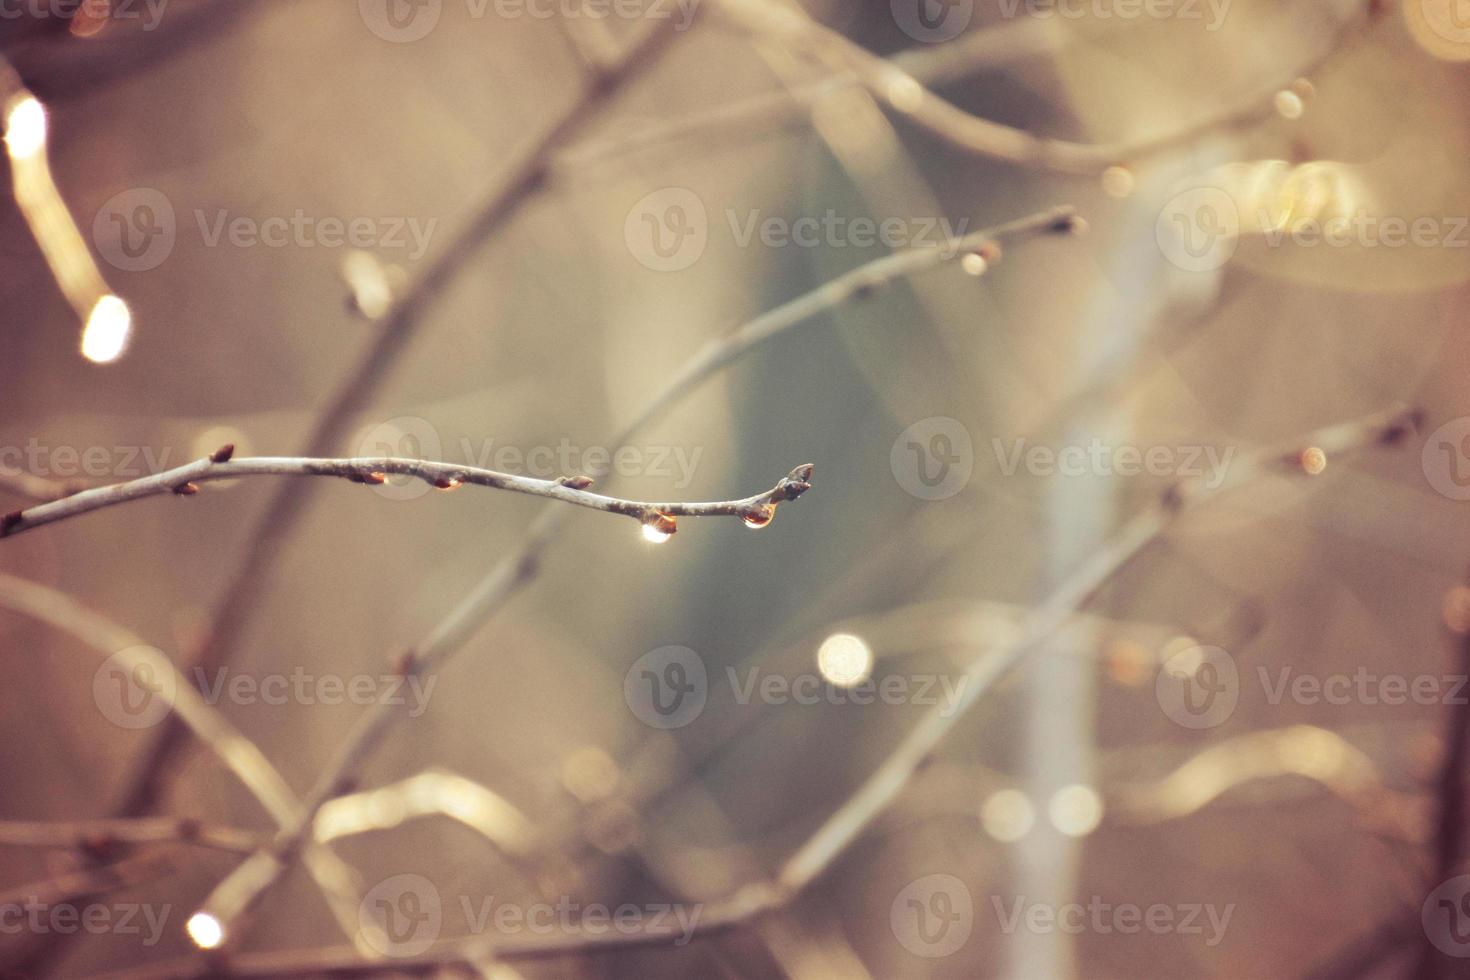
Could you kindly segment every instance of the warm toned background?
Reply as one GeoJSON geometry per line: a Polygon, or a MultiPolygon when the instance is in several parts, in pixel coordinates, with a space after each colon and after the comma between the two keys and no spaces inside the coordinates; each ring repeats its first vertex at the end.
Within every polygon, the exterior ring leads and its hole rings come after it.
{"type": "MultiPolygon", "coordinates": [[[[428,421],[450,459],[472,445],[596,444],[710,338],[882,250],[738,247],[723,215],[942,214],[977,227],[1061,202],[1081,209],[1089,234],[1019,245],[980,280],[948,267],[830,316],[735,365],[641,440],[703,454],[689,487],[647,475],[617,482],[631,498],[722,499],[762,489],[799,462],[816,463],[816,488],[757,535],[731,521],[687,522],[669,545],[648,547],[626,520],[581,511],[549,553],[541,576],[445,670],[426,714],[401,726],[364,774],[372,786],[438,765],[485,783],[544,828],[572,827],[553,890],[607,902],[717,897],[775,867],[872,769],[920,713],[914,706],[772,707],[715,745],[698,722],[667,740],[702,760],[674,791],[635,816],[614,791],[575,820],[568,759],[632,761],[654,735],[623,703],[623,672],[646,651],[673,643],[699,650],[715,676],[709,712],[729,705],[723,666],[755,657],[810,672],[816,642],[851,617],[897,616],[916,604],[1032,603],[1165,482],[1002,476],[991,440],[1065,444],[1098,432],[1128,444],[1253,448],[1404,401],[1424,407],[1426,432],[1470,411],[1462,315],[1470,250],[1271,250],[1249,237],[1219,275],[1183,275],[1159,253],[1155,221],[1176,180],[1237,160],[1343,161],[1365,173],[1383,214],[1467,214],[1465,70],[1419,43],[1394,4],[1333,40],[1354,5],[1235,0],[1220,32],[1176,22],[1047,21],[1007,55],[943,88],[966,110],[1048,135],[1102,142],[1149,135],[1294,78],[1333,44],[1301,120],[1269,116],[1137,163],[1130,197],[1109,196],[1095,176],[1067,177],[977,158],[878,115],[827,123],[856,144],[826,141],[807,121],[642,151],[555,175],[445,290],[354,428],[407,417],[428,421]],[[698,263],[674,274],[649,271],[624,244],[624,218],[641,197],[667,185],[693,189],[711,212],[710,244],[698,263]],[[960,419],[975,441],[975,474],[962,494],[937,503],[907,495],[890,469],[890,447],[905,427],[932,415],[960,419]]],[[[1441,674],[1457,670],[1440,605],[1470,562],[1466,504],[1435,493],[1421,463],[1423,440],[1330,463],[1315,480],[1273,477],[1185,521],[1098,597],[1093,610],[1124,621],[1054,648],[978,707],[898,805],[789,910],[784,943],[744,931],[669,949],[518,964],[522,976],[1284,977],[1305,975],[1384,921],[1408,915],[1364,976],[1407,976],[1419,953],[1441,706],[1270,704],[1254,684],[1224,726],[1190,732],[1159,710],[1151,678],[1104,666],[1117,635],[1153,646],[1182,633],[1228,649],[1243,670],[1441,674]],[[1298,775],[1249,780],[1194,814],[1156,824],[1130,818],[1115,798],[1219,742],[1302,723],[1335,731],[1377,764],[1393,819],[1298,775]],[[992,908],[1060,874],[1083,901],[1235,904],[1223,943],[1182,935],[1005,936],[992,908]],[[976,898],[974,935],[954,956],[925,960],[895,941],[889,910],[906,883],[937,871],[957,875],[976,898]],[[1076,845],[1046,826],[1045,793],[1081,773],[1109,804],[1100,827],[1076,845]],[[1042,823],[1017,845],[992,840],[978,820],[983,800],[1004,785],[1035,795],[1042,823]]],[[[180,463],[232,437],[245,453],[292,453],[376,327],[346,309],[341,249],[205,247],[192,214],[399,216],[438,221],[426,257],[379,249],[413,279],[503,178],[505,162],[583,84],[576,56],[554,22],[471,16],[455,1],[424,40],[394,45],[373,36],[350,1],[174,3],[153,33],[121,21],[88,40],[25,17],[0,23],[7,55],[51,112],[51,166],[83,233],[110,197],[134,187],[162,190],[181,217],[173,254],[150,272],[103,271],[138,319],[133,347],[116,365],[90,365],[76,353],[77,325],[9,198],[0,194],[0,445],[147,447],[180,463]]],[[[538,502],[471,488],[402,502],[334,482],[320,487],[237,646],[239,671],[371,672],[424,633],[522,533],[538,502]]],[[[0,546],[0,569],[70,592],[185,663],[274,486],[255,479],[186,500],[156,499],[26,534],[0,546]]],[[[92,703],[97,654],[29,620],[0,614],[0,819],[74,819],[110,813],[154,734],[115,729],[92,703]]],[[[808,63],[700,17],[583,135],[602,139],[821,73],[808,63]]],[[[406,871],[429,876],[445,895],[532,895],[527,881],[466,830],[427,821],[342,845],[366,884],[406,871]]],[[[68,939],[53,975],[74,976],[184,955],[183,919],[234,859],[187,850],[177,872],[116,899],[170,904],[170,928],[155,948],[123,935],[68,939]]],[[[304,792],[360,708],[238,705],[223,710],[304,792]]],[[[341,942],[312,886],[299,871],[268,895],[244,947],[282,950],[341,942]]],[[[212,758],[192,749],[159,809],[266,831],[261,812],[212,758]]],[[[983,636],[936,637],[923,610],[878,657],[880,675],[955,671],[983,636]]],[[[883,55],[911,46],[885,5],[815,4],[810,13],[883,55]]],[[[0,849],[0,889],[67,868],[65,853],[0,849]]],[[[982,2],[970,30],[1015,27],[982,2]]],[[[0,952],[35,937],[0,935],[0,952]]]]}

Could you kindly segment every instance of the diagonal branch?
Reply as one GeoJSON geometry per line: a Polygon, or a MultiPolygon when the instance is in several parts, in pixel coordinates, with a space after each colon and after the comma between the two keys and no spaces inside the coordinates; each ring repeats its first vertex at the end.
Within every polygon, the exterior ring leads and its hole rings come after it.
{"type": "MultiPolygon", "coordinates": [[[[937,137],[965,151],[1019,165],[1034,166],[1060,173],[1088,175],[1187,143],[1211,131],[1245,125],[1269,117],[1274,112],[1273,99],[1284,83],[1276,83],[1244,100],[1198,116],[1185,125],[1151,137],[1131,141],[1093,144],[1036,136],[1027,131],[975,116],[936,94],[896,61],[884,59],[810,18],[798,7],[777,4],[774,0],[718,0],[717,9],[732,25],[757,38],[766,38],[823,63],[835,71],[848,73],[883,105],[937,137]]],[[[1333,53],[1331,45],[1310,64],[1297,69],[1290,78],[1306,72],[1333,53]]],[[[1354,15],[1372,16],[1373,4],[1354,9],[1354,15]]]]}
{"type": "MultiPolygon", "coordinates": [[[[858,267],[751,320],[692,358],[626,427],[607,443],[615,448],[626,444],[636,433],[721,370],[759,346],[855,298],[867,296],[883,286],[937,266],[969,251],[984,249],[994,257],[998,241],[1075,231],[1081,222],[1070,207],[1058,207],[966,235],[941,248],[915,248],[891,254],[858,267]]],[[[385,736],[397,715],[385,701],[368,705],[308,795],[292,828],[283,829],[272,848],[258,852],[228,875],[205,901],[202,913],[219,921],[228,942],[231,922],[246,911],[289,867],[320,807],[340,793],[385,736]]],[[[535,576],[540,554],[555,536],[566,510],[546,507],[538,517],[522,546],[496,564],[466,597],[413,648],[395,659],[395,669],[407,674],[421,672],[450,658],[479,627],[535,576]]]]}
{"type": "Polygon", "coordinates": [[[674,534],[676,517],[736,516],[753,521],[767,519],[778,503],[796,499],[810,488],[811,464],[800,465],[769,490],[740,499],[709,502],[642,502],[594,494],[584,489],[592,484],[590,477],[569,477],[556,480],[544,480],[459,464],[406,458],[378,457],[323,459],[292,457],[255,457],[232,459],[232,444],[208,456],[181,466],[127,482],[94,488],[45,504],[12,512],[0,518],[0,538],[127,502],[162,495],[194,495],[200,483],[260,475],[333,477],[370,485],[384,483],[386,474],[409,475],[445,491],[469,484],[547,498],[590,509],[633,517],[663,534],[674,534]]]}
{"type": "MultiPolygon", "coordinates": [[[[290,820],[297,804],[289,785],[259,749],[210,705],[166,657],[144,653],[150,648],[128,630],[54,589],[0,572],[0,607],[34,618],[72,636],[101,653],[119,658],[119,664],[127,668],[166,669],[173,672],[171,711],[229,769],[280,827],[290,820]]],[[[356,898],[352,872],[328,847],[313,844],[306,856],[307,867],[333,905],[336,917],[349,937],[356,935],[356,898]]]]}
{"type": "MultiPolygon", "coordinates": [[[[943,740],[989,691],[1028,655],[1039,647],[1151,544],[1161,538],[1184,511],[1271,473],[1305,473],[1304,452],[1311,447],[1331,456],[1398,442],[1418,426],[1418,411],[1397,408],[1316,431],[1289,445],[1257,451],[1233,465],[1225,481],[1211,488],[1201,477],[1172,484],[1151,508],[1133,517],[1089,560],[1027,616],[1014,640],[985,652],[968,667],[959,701],[930,711],[868,779],[784,861],[771,881],[748,884],[727,899],[693,906],[699,914],[695,927],[699,935],[741,926],[784,907],[827,870],[895,800],[943,740]]],[[[493,950],[484,936],[442,942],[419,956],[375,964],[358,959],[344,949],[229,957],[229,974],[236,976],[370,975],[382,971],[479,961],[493,950]]],[[[591,935],[577,928],[526,940],[500,939],[492,946],[495,957],[506,961],[585,953],[610,948],[669,944],[674,937],[649,930],[618,935],[591,935]]],[[[132,978],[155,977],[187,978],[209,975],[210,966],[182,961],[120,975],[132,978]]]]}
{"type": "MultiPolygon", "coordinates": [[[[626,83],[653,64],[672,36],[671,19],[658,20],[639,31],[615,63],[603,65],[576,100],[523,148],[513,152],[502,182],[476,210],[463,229],[383,315],[376,339],[330,396],[300,452],[302,456],[321,457],[337,451],[354,421],[397,358],[418,333],[437,299],[493,235],[504,228],[543,185],[550,155],[610,102],[626,83]]],[[[311,499],[310,490],[285,486],[273,497],[249,537],[246,553],[222,591],[196,663],[205,669],[215,669],[231,661],[260,595],[268,589],[285,548],[311,499]]],[[[146,812],[174,769],[168,764],[185,744],[180,726],[166,725],[147,757],[120,810],[123,816],[146,812]]]]}

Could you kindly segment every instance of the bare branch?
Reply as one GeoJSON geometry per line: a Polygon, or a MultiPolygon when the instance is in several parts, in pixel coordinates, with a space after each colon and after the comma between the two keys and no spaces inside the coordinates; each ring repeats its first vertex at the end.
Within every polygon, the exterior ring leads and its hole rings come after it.
{"type": "MultiPolygon", "coordinates": [[[[671,19],[657,20],[639,32],[614,64],[604,65],[573,102],[523,148],[512,152],[502,183],[477,207],[463,229],[381,317],[379,331],[371,346],[329,397],[299,455],[322,458],[340,450],[340,443],[396,359],[419,331],[437,298],[479,252],[481,246],[510,221],[543,184],[549,154],[606,106],[627,83],[652,64],[673,35],[671,19]]],[[[250,535],[246,553],[224,588],[196,662],[203,670],[215,669],[232,661],[238,639],[247,633],[248,619],[262,592],[270,586],[275,568],[311,498],[310,488],[284,487],[273,497],[250,535]]],[[[150,808],[159,783],[170,778],[172,757],[184,744],[180,727],[168,724],[140,767],[144,774],[131,788],[120,811],[122,815],[136,815],[150,808]]]]}
{"type": "MultiPolygon", "coordinates": [[[[588,140],[557,152],[552,159],[554,176],[585,180],[613,160],[673,143],[707,146],[711,142],[771,134],[777,127],[807,122],[812,105],[860,82],[851,71],[841,71],[824,78],[640,126],[627,135],[588,140]]],[[[1066,42],[1066,35],[1055,27],[1056,22],[1035,18],[1024,18],[984,30],[971,32],[943,45],[924,45],[900,52],[889,61],[927,86],[939,85],[1056,49],[1066,42]]]]}
{"type": "MultiPolygon", "coordinates": [[[[1183,126],[1150,138],[1126,142],[1091,144],[1042,137],[970,114],[925,87],[918,78],[893,61],[885,60],[810,18],[799,7],[779,5],[771,0],[721,0],[715,7],[734,25],[754,37],[768,39],[822,62],[837,72],[847,72],[885,106],[939,138],[969,152],[1015,164],[1039,167],[1060,173],[1091,174],[1189,142],[1207,132],[1248,124],[1273,114],[1273,98],[1286,82],[1274,84],[1249,98],[1213,112],[1204,113],[1183,126]]],[[[1291,77],[1310,70],[1310,65],[1297,68],[1291,77]]],[[[1331,45],[1317,59],[1318,63],[1331,53],[1331,45]]]]}
{"type": "Polygon", "coordinates": [[[190,818],[158,817],[141,819],[104,819],[61,822],[39,821],[0,821],[0,846],[81,849],[101,854],[118,845],[130,845],[150,843],[177,843],[234,852],[248,853],[261,845],[261,834],[240,829],[203,823],[190,818]]]}
{"type": "Polygon", "coordinates": [[[739,499],[710,502],[641,502],[595,494],[582,489],[592,481],[584,477],[544,480],[458,464],[394,457],[319,459],[292,457],[254,457],[231,459],[226,447],[212,456],[131,481],[86,490],[56,501],[13,512],[0,519],[0,538],[126,502],[161,495],[193,496],[200,483],[260,475],[333,477],[370,485],[384,483],[385,474],[409,475],[446,490],[469,484],[543,497],[582,507],[631,517],[672,535],[677,517],[735,516],[755,519],[782,502],[796,499],[810,488],[811,463],[798,467],[767,491],[739,499]]]}
{"type": "MultiPolygon", "coordinates": [[[[296,798],[289,785],[254,744],[209,705],[166,656],[150,656],[151,649],[134,634],[64,594],[34,582],[0,572],[0,607],[30,616],[72,636],[101,653],[119,658],[119,663],[126,668],[168,669],[173,675],[171,709],[240,781],[278,825],[285,826],[297,808],[296,798]]],[[[356,895],[353,873],[327,846],[312,844],[305,857],[307,867],[332,904],[337,920],[349,937],[356,936],[356,895]]]]}
{"type": "Polygon", "coordinates": [[[1160,538],[1189,505],[1231,490],[1268,472],[1303,473],[1302,454],[1311,446],[1329,456],[1370,446],[1396,442],[1417,426],[1418,412],[1400,408],[1313,432],[1288,447],[1259,451],[1233,465],[1226,480],[1210,488],[1203,477],[1175,482],[1152,508],[1130,519],[1110,540],[1026,618],[1016,639],[977,658],[966,671],[958,700],[926,715],[859,789],[784,863],[775,879],[784,890],[799,891],[827,869],[893,801],[942,740],[986,693],[1043,642],[1150,544],[1160,538]]]}
{"type": "MultiPolygon", "coordinates": [[[[1080,221],[1071,208],[1059,207],[954,239],[947,248],[915,248],[892,254],[863,265],[744,324],[688,362],[629,425],[608,442],[616,448],[626,444],[635,433],[719,371],[763,343],[855,297],[864,296],[889,283],[1000,240],[1074,231],[1080,221]]],[[[282,831],[271,849],[255,854],[221,882],[205,901],[204,909],[226,928],[285,872],[320,808],[341,791],[382,739],[396,716],[390,705],[381,700],[367,707],[307,796],[295,823],[282,831]]],[[[535,575],[537,559],[559,527],[559,515],[549,507],[534,522],[530,534],[517,551],[501,560],[419,644],[396,660],[395,669],[404,673],[421,672],[453,655],[477,628],[535,575]]],[[[800,467],[788,480],[802,476],[800,467]]]]}

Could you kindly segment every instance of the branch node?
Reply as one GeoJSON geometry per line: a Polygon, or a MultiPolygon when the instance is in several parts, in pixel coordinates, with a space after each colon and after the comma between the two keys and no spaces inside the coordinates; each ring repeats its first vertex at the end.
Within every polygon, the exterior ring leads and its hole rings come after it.
{"type": "Polygon", "coordinates": [[[172,488],[173,493],[180,496],[189,496],[199,493],[199,486],[191,482],[185,482],[185,483],[177,485],[172,488]]]}
{"type": "Polygon", "coordinates": [[[9,533],[14,527],[22,522],[23,518],[23,510],[17,510],[6,514],[0,518],[0,538],[9,533]]]}
{"type": "Polygon", "coordinates": [[[209,458],[212,463],[220,464],[228,462],[232,457],[236,448],[233,443],[229,443],[222,446],[213,452],[209,458]]]}
{"type": "Polygon", "coordinates": [[[577,476],[563,477],[558,480],[559,484],[570,489],[577,490],[585,490],[591,487],[595,482],[592,477],[584,475],[575,475],[577,476]]]}

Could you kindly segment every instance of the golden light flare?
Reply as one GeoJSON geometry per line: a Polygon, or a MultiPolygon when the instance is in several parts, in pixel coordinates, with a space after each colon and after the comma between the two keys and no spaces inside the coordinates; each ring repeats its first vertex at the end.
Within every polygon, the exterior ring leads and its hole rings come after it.
{"type": "Polygon", "coordinates": [[[861,637],[848,633],[835,633],[823,640],[817,651],[818,669],[825,680],[839,687],[849,688],[860,684],[871,676],[874,659],[873,649],[861,637]]]}
{"type": "Polygon", "coordinates": [[[986,798],[981,807],[981,824],[986,833],[996,840],[1006,844],[1022,839],[1034,826],[1036,821],[1036,810],[1028,796],[1018,790],[1009,788],[997,791],[986,798]]]}
{"type": "Polygon", "coordinates": [[[43,106],[35,97],[26,92],[13,98],[7,106],[5,117],[5,140],[10,158],[17,161],[31,159],[42,153],[45,149],[47,133],[47,117],[43,106]]]}
{"type": "Polygon", "coordinates": [[[1090,834],[1101,824],[1103,805],[1100,795],[1092,787],[1082,784],[1071,784],[1056,791],[1048,805],[1049,818],[1058,831],[1069,837],[1082,837],[1090,834]]]}
{"type": "Polygon", "coordinates": [[[98,300],[87,319],[81,336],[80,349],[86,359],[98,364],[106,364],[117,360],[126,350],[131,337],[132,317],[125,301],[109,293],[98,300]]]}
{"type": "Polygon", "coordinates": [[[218,948],[223,942],[225,934],[222,924],[215,916],[207,912],[200,911],[191,915],[186,924],[186,931],[192,941],[201,949],[210,950],[218,948]]]}

